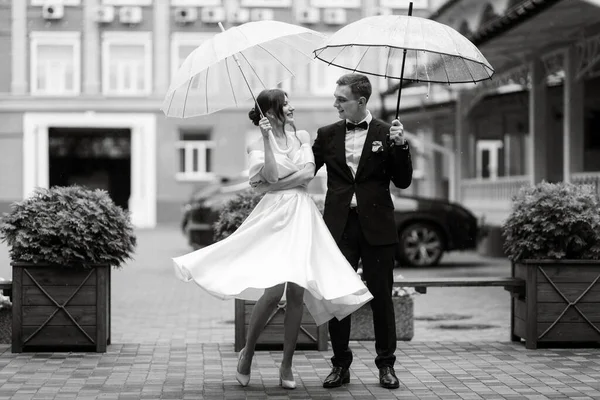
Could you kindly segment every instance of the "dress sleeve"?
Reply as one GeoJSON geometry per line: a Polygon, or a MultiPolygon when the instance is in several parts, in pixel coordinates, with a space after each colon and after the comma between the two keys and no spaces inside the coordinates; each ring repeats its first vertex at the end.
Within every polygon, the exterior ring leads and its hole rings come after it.
{"type": "Polygon", "coordinates": [[[249,182],[256,182],[262,180],[260,173],[264,165],[265,158],[264,151],[258,150],[253,150],[249,152],[249,182]]]}
{"type": "Polygon", "coordinates": [[[310,141],[310,135],[307,131],[303,131],[302,138],[303,138],[300,150],[302,154],[302,159],[305,164],[312,163],[316,165],[315,158],[310,141]]]}

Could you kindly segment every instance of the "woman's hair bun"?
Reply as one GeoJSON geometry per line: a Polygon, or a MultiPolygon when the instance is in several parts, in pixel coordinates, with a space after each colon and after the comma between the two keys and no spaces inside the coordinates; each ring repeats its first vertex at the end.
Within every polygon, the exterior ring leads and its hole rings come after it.
{"type": "Polygon", "coordinates": [[[261,118],[260,113],[258,113],[255,107],[251,109],[248,114],[249,118],[253,123],[254,125],[258,126],[261,118]]]}

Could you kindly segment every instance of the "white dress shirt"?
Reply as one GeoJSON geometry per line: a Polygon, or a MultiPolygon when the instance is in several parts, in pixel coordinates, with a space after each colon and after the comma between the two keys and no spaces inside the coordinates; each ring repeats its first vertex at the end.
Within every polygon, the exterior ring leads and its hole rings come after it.
{"type": "MultiPolygon", "coordinates": [[[[354,130],[346,131],[345,142],[345,154],[346,162],[355,178],[368,131],[357,127],[354,130]]],[[[359,123],[366,121],[369,125],[373,117],[367,109],[367,116],[362,120],[357,122],[359,123]]],[[[357,206],[356,194],[353,194],[350,205],[352,208],[357,206]]],[[[347,120],[345,121],[355,123],[352,121],[347,120]]]]}

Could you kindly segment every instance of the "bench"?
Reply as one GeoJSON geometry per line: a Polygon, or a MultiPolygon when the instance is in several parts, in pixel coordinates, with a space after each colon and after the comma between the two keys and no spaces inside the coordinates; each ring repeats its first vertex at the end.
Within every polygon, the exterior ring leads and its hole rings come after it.
{"type": "Polygon", "coordinates": [[[450,278],[430,278],[408,279],[394,279],[394,287],[413,287],[416,292],[424,294],[427,292],[427,288],[432,287],[502,287],[511,293],[511,305],[510,338],[513,342],[522,340],[519,336],[515,335],[515,310],[514,305],[515,297],[521,299],[525,297],[526,291],[526,284],[524,279],[512,277],[454,277],[450,278]]]}
{"type": "Polygon", "coordinates": [[[0,291],[4,294],[2,295],[8,296],[11,301],[12,301],[12,281],[0,281],[0,291]]]}
{"type": "Polygon", "coordinates": [[[401,287],[414,287],[418,293],[426,294],[428,287],[502,287],[509,292],[521,295],[525,295],[525,282],[523,279],[510,277],[454,277],[450,278],[430,278],[408,279],[398,279],[394,281],[394,286],[401,287]]]}

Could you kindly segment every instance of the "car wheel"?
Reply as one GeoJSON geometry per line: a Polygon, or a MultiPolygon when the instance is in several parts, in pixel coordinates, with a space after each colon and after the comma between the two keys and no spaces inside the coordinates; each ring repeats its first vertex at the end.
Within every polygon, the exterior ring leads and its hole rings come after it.
{"type": "Polygon", "coordinates": [[[438,228],[430,224],[424,223],[414,223],[407,226],[400,232],[399,258],[403,266],[413,266],[424,267],[436,265],[442,257],[444,249],[444,245],[442,236],[438,228]]]}

